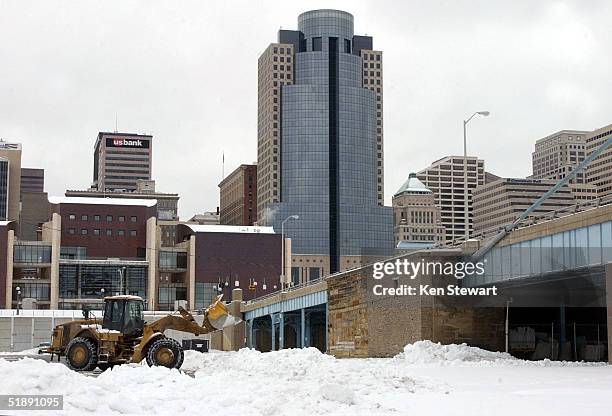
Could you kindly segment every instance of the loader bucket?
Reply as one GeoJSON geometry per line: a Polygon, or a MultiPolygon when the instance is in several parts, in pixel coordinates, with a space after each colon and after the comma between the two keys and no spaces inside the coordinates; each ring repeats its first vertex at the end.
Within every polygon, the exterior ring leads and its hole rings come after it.
{"type": "Polygon", "coordinates": [[[209,306],[206,311],[208,319],[212,326],[216,329],[221,329],[227,326],[234,325],[241,320],[237,319],[230,315],[225,305],[221,301],[221,296],[219,296],[214,303],[209,306]]]}

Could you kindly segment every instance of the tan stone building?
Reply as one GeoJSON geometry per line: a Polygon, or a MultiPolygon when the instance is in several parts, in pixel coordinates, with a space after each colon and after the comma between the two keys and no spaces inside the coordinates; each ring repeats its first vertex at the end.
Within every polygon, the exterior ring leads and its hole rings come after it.
{"type": "Polygon", "coordinates": [[[20,143],[11,143],[0,141],[0,220],[4,220],[15,221],[19,220],[21,184],[21,162],[22,148],[20,143]]]}
{"type": "MultiPolygon", "coordinates": [[[[445,229],[447,242],[465,236],[466,222],[471,234],[473,221],[471,213],[471,198],[466,203],[464,193],[465,185],[464,176],[465,168],[463,156],[447,156],[434,162],[428,167],[417,173],[418,179],[434,193],[435,205],[440,208],[441,222],[445,229]]],[[[468,181],[468,199],[476,187],[485,183],[486,179],[484,160],[469,155],[467,159],[468,181]]],[[[488,174],[494,178],[498,178],[494,175],[488,174]]]]}
{"type": "MultiPolygon", "coordinates": [[[[501,178],[476,188],[473,195],[474,231],[475,235],[485,232],[495,231],[512,222],[549,189],[555,185],[556,180],[511,178],[501,178]]],[[[546,214],[575,204],[574,196],[569,186],[566,185],[541,204],[539,208],[534,211],[533,216],[546,214]]]]}
{"type": "MultiPolygon", "coordinates": [[[[532,177],[535,179],[562,179],[568,174],[580,163],[585,159],[586,150],[586,139],[587,131],[569,130],[563,130],[538,140],[535,145],[535,150],[532,154],[532,177]]],[[[569,182],[574,183],[585,183],[585,172],[580,172],[569,182]]]]}
{"type": "Polygon", "coordinates": [[[248,165],[242,164],[219,183],[220,195],[220,225],[233,225],[244,226],[253,225],[257,220],[257,164],[248,165]]]}
{"type": "Polygon", "coordinates": [[[435,198],[433,192],[424,185],[417,177],[415,173],[411,173],[408,179],[396,193],[393,197],[392,202],[394,214],[394,235],[396,245],[401,242],[431,245],[445,241],[445,229],[441,222],[440,210],[435,204],[435,198]]]}
{"type": "Polygon", "coordinates": [[[294,45],[286,43],[271,43],[258,59],[258,132],[257,163],[258,167],[257,196],[257,222],[264,225],[266,221],[265,208],[267,204],[280,201],[280,135],[281,114],[280,105],[281,89],[282,85],[289,85],[293,83],[294,45]]]}
{"type": "MultiPolygon", "coordinates": [[[[612,147],[609,147],[592,161],[587,168],[587,178],[588,182],[596,186],[598,197],[604,197],[612,194],[612,147]]],[[[611,124],[586,134],[586,151],[587,155],[594,151],[607,140],[612,136],[612,124],[611,124]]]]}

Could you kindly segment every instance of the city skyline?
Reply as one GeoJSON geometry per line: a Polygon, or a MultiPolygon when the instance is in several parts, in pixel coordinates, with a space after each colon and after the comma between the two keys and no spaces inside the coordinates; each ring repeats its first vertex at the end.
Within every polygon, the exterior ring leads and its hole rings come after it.
{"type": "Polygon", "coordinates": [[[66,189],[84,189],[90,186],[93,144],[90,138],[99,131],[113,131],[117,117],[119,130],[156,136],[153,176],[162,192],[179,192],[181,218],[218,207],[217,185],[221,178],[221,158],[225,150],[225,172],[256,159],[257,57],[281,25],[285,28],[293,28],[296,14],[319,7],[344,9],[356,17],[355,33],[375,34],[376,42],[385,52],[385,204],[390,206],[390,198],[411,171],[418,171],[443,156],[461,154],[461,120],[476,110],[491,110],[491,117],[470,124],[468,131],[468,154],[486,160],[488,170],[503,177],[525,177],[531,173],[531,153],[536,140],[561,129],[593,130],[609,123],[604,106],[612,86],[606,75],[610,68],[610,58],[602,52],[611,36],[604,22],[606,3],[578,9],[575,2],[519,4],[490,7],[485,4],[460,13],[458,5],[436,4],[417,10],[411,5],[385,3],[369,6],[364,3],[322,2],[299,6],[264,3],[258,9],[258,19],[252,19],[253,9],[233,3],[231,7],[203,9],[187,4],[180,12],[159,6],[145,11],[127,6],[119,12],[107,6],[75,5],[54,8],[74,18],[57,25],[47,19],[49,4],[31,8],[16,3],[2,3],[0,34],[14,43],[0,46],[9,63],[0,67],[0,90],[6,99],[0,104],[0,137],[23,144],[23,165],[46,169],[46,188],[50,195],[62,196],[66,189]],[[243,27],[240,32],[215,24],[229,15],[243,27]],[[140,31],[119,30],[124,22],[142,17],[140,31]],[[237,59],[236,65],[213,66],[208,62],[229,59],[237,59]],[[218,40],[231,34],[232,42],[220,49],[218,40]],[[222,76],[233,81],[216,88],[222,76]],[[55,40],[35,43],[44,36],[55,40]],[[230,101],[239,91],[242,100],[230,101]],[[463,12],[466,20],[452,18],[463,12]],[[48,157],[61,150],[61,158],[48,157]],[[108,25],[91,24],[100,19],[108,25]]]}

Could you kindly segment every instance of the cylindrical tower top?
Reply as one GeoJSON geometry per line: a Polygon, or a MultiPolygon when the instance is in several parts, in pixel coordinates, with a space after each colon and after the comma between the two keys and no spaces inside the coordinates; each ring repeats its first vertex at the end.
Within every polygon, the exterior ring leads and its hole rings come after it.
{"type": "Polygon", "coordinates": [[[305,38],[320,37],[335,37],[347,39],[352,39],[354,32],[354,23],[353,15],[344,11],[328,9],[320,9],[306,12],[299,15],[298,20],[298,30],[302,32],[305,38]]]}

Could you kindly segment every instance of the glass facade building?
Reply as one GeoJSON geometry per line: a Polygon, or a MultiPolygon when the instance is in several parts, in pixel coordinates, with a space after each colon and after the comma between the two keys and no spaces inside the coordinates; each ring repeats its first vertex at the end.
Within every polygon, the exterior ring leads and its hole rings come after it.
{"type": "Polygon", "coordinates": [[[290,215],[299,215],[299,221],[292,221],[285,231],[292,240],[292,252],[296,254],[330,255],[330,272],[339,271],[339,256],[357,256],[393,249],[392,208],[378,205],[377,182],[376,96],[374,92],[363,87],[363,60],[356,49],[355,41],[353,31],[353,15],[335,10],[317,10],[300,14],[298,21],[298,31],[280,31],[281,43],[295,43],[294,84],[281,86],[281,189],[280,202],[269,206],[273,226],[277,232],[281,231],[281,222],[290,215]]]}

